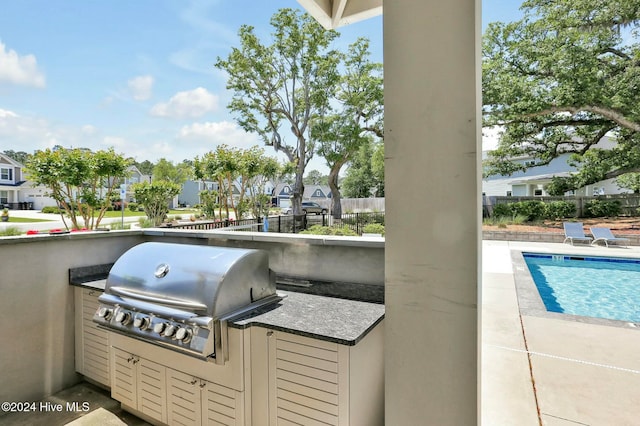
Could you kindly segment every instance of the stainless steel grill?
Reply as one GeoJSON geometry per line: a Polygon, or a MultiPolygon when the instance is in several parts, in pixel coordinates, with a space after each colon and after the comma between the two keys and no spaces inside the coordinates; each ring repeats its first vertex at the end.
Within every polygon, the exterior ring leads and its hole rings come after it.
{"type": "Polygon", "coordinates": [[[113,331],[194,356],[223,364],[228,358],[227,341],[227,320],[261,306],[278,302],[281,298],[276,293],[274,273],[269,269],[267,252],[257,250],[187,245],[167,243],[144,243],[130,249],[119,258],[113,266],[108,276],[104,294],[98,299],[100,303],[93,319],[96,323],[113,331]]]}

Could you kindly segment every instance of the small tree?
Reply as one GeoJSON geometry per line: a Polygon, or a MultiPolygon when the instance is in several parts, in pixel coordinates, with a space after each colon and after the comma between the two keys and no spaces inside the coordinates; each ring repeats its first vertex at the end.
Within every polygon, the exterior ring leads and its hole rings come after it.
{"type": "Polygon", "coordinates": [[[154,226],[159,226],[167,216],[169,209],[169,201],[180,192],[180,186],[174,183],[159,180],[151,183],[145,182],[134,184],[132,187],[136,201],[141,204],[144,208],[145,213],[149,219],[153,222],[154,226]]]}
{"type": "MultiPolygon", "coordinates": [[[[44,185],[50,190],[49,194],[60,206],[71,222],[72,229],[80,229],[78,217],[83,219],[85,228],[94,229],[98,227],[106,211],[110,205],[110,201],[123,179],[127,174],[127,168],[130,163],[124,156],[117,154],[112,149],[105,151],[92,152],[86,149],[49,149],[35,152],[27,164],[27,175],[38,185],[44,185]]],[[[66,221],[63,214],[62,218],[67,228],[66,221]]]]}

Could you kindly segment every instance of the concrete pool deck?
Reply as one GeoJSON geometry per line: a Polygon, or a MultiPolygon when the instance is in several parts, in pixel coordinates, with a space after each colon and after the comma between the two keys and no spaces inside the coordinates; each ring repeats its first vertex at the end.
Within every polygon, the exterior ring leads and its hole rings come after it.
{"type": "Polygon", "coordinates": [[[551,243],[516,242],[485,240],[483,246],[482,279],[482,390],[482,425],[636,425],[640,416],[640,328],[593,324],[564,319],[526,315],[520,313],[511,256],[513,250],[551,253],[640,258],[640,247],[611,248],[551,243]]]}

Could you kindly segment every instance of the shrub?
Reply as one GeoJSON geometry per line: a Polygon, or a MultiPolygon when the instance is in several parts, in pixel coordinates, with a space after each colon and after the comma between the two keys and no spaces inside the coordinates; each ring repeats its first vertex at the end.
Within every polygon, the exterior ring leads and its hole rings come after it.
{"type": "Polygon", "coordinates": [[[45,206],[47,207],[43,207],[41,211],[42,213],[55,214],[60,214],[64,211],[63,210],[55,206],[45,206]]]}
{"type": "Polygon", "coordinates": [[[314,225],[304,231],[301,231],[300,234],[325,235],[353,236],[357,236],[357,233],[346,226],[340,227],[330,227],[318,225],[314,225]]]}
{"type": "Polygon", "coordinates": [[[611,217],[618,216],[621,211],[621,203],[617,201],[592,200],[584,204],[584,217],[611,217]]]}
{"type": "Polygon", "coordinates": [[[373,224],[368,224],[364,226],[363,231],[365,233],[380,234],[384,235],[385,233],[385,226],[381,224],[377,223],[371,223],[373,224]]]}
{"type": "Polygon", "coordinates": [[[562,219],[572,217],[574,217],[576,212],[576,207],[573,202],[563,201],[556,201],[545,204],[545,217],[549,219],[562,219]]]}
{"type": "Polygon", "coordinates": [[[21,231],[18,227],[10,226],[0,230],[0,236],[16,236],[21,235],[21,231]]]}
{"type": "Polygon", "coordinates": [[[139,224],[141,228],[150,228],[155,226],[154,223],[154,221],[146,217],[141,217],[138,221],[139,224]]]}
{"type": "Polygon", "coordinates": [[[128,209],[132,212],[137,212],[139,207],[139,204],[134,202],[130,202],[128,205],[128,209]]]}
{"type": "Polygon", "coordinates": [[[525,201],[514,203],[512,207],[513,211],[513,215],[521,215],[527,217],[527,221],[531,221],[543,218],[545,213],[545,206],[543,202],[539,201],[525,201]]]}
{"type": "Polygon", "coordinates": [[[492,216],[496,218],[503,217],[509,217],[513,216],[513,211],[512,207],[513,203],[505,203],[501,204],[498,204],[493,207],[493,212],[492,216]]]}

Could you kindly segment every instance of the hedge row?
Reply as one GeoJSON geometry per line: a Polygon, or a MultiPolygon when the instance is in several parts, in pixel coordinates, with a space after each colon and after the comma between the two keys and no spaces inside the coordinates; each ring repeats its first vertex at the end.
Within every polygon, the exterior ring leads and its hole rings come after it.
{"type": "MultiPolygon", "coordinates": [[[[548,203],[530,200],[512,203],[500,204],[494,206],[493,213],[493,217],[510,217],[521,216],[526,217],[528,221],[547,219],[557,220],[576,216],[576,207],[574,203],[566,201],[555,201],[548,203]]],[[[621,211],[621,203],[617,201],[592,200],[584,204],[583,216],[588,217],[611,217],[618,216],[621,211]]]]}

